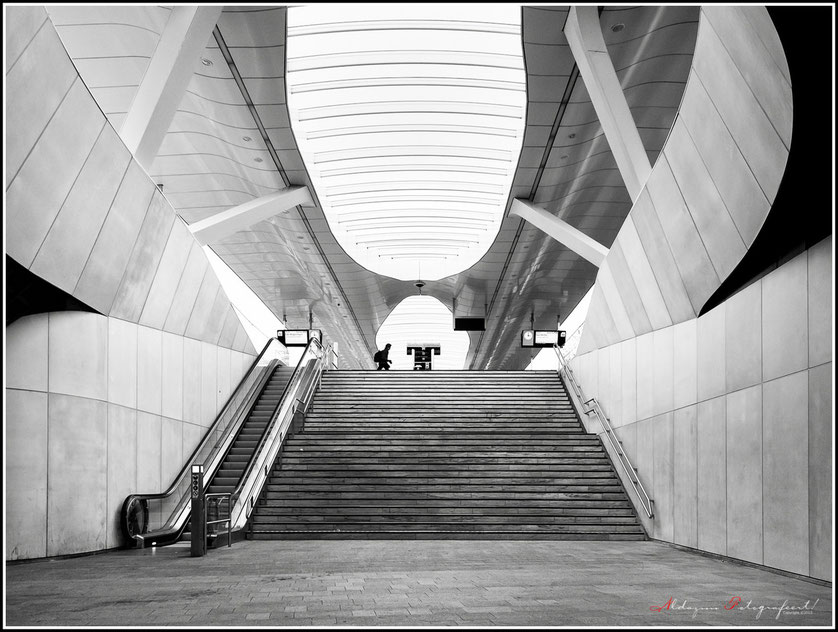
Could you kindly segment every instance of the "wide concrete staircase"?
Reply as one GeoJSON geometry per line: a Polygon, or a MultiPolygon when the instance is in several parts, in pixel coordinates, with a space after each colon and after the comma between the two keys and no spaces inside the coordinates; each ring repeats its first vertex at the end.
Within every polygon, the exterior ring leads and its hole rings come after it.
{"type": "Polygon", "coordinates": [[[326,371],[301,431],[287,440],[251,519],[249,537],[256,539],[362,539],[385,538],[638,540],[646,536],[597,435],[585,434],[561,382],[554,372],[413,372],[326,371]]]}

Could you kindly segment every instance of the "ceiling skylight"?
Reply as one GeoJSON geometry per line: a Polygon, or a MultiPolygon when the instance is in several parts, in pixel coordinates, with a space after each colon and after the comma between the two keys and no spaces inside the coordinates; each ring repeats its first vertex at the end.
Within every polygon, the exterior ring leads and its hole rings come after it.
{"type": "Polygon", "coordinates": [[[521,50],[520,7],[489,4],[477,5],[347,4],[295,7],[288,10],[287,66],[286,73],[289,110],[296,139],[315,190],[334,235],[345,251],[368,270],[403,280],[436,280],[468,269],[484,255],[499,231],[522,143],[526,104],[526,83],[521,50]]]}

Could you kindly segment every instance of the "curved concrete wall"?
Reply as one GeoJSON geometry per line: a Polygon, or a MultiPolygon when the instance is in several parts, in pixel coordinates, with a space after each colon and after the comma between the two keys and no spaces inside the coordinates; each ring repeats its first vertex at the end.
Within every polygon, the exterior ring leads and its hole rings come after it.
{"type": "Polygon", "coordinates": [[[88,552],[121,545],[117,519],[122,502],[130,492],[156,492],[168,487],[253,360],[251,355],[116,319],[85,312],[59,312],[23,317],[7,328],[6,431],[6,540],[8,560],[88,552]]]}
{"type": "Polygon", "coordinates": [[[72,63],[43,7],[9,7],[6,12],[7,26],[7,114],[6,219],[7,254],[33,272],[103,314],[246,353],[255,351],[204,253],[157,186],[134,159],[95,102],[72,63]]]}
{"type": "Polygon", "coordinates": [[[586,397],[597,397],[655,504],[656,519],[644,523],[653,538],[831,581],[832,539],[832,332],[833,244],[831,236],[699,317],[575,357],[571,364],[586,397]]]}
{"type": "Polygon", "coordinates": [[[6,328],[7,558],[20,559],[94,551],[119,545],[118,510],[128,492],[161,490],[169,484],[254,358],[255,350],[201,247],[147,174],[132,157],[81,81],[43,7],[17,6],[5,10],[7,39],[6,234],[7,254],[39,276],[104,314],[65,312],[28,316],[6,328]]]}
{"type": "Polygon", "coordinates": [[[788,158],[792,125],[792,101],[789,71],[780,41],[764,7],[702,7],[692,68],[679,111],[664,148],[598,274],[578,352],[583,353],[695,318],[714,292],[735,268],[760,230],[774,201],[788,158]]]}

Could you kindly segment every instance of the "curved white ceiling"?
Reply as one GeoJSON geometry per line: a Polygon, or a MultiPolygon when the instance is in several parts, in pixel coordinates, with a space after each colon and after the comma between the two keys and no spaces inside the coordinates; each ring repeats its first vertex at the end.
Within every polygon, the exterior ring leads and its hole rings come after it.
{"type": "Polygon", "coordinates": [[[315,190],[336,240],[357,262],[373,272],[403,280],[435,280],[467,270],[484,255],[499,231],[521,147],[526,113],[526,86],[520,30],[520,6],[483,4],[477,17],[473,5],[336,5],[293,7],[288,10],[287,75],[288,106],[294,133],[315,190]]]}

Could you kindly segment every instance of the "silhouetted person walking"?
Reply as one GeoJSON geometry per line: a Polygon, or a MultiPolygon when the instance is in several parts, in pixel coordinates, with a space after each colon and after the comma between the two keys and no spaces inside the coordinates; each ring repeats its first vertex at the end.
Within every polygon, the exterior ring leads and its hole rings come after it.
{"type": "Polygon", "coordinates": [[[390,361],[388,357],[391,344],[387,343],[384,349],[377,351],[373,358],[378,364],[377,370],[389,370],[392,361],[390,361]]]}

